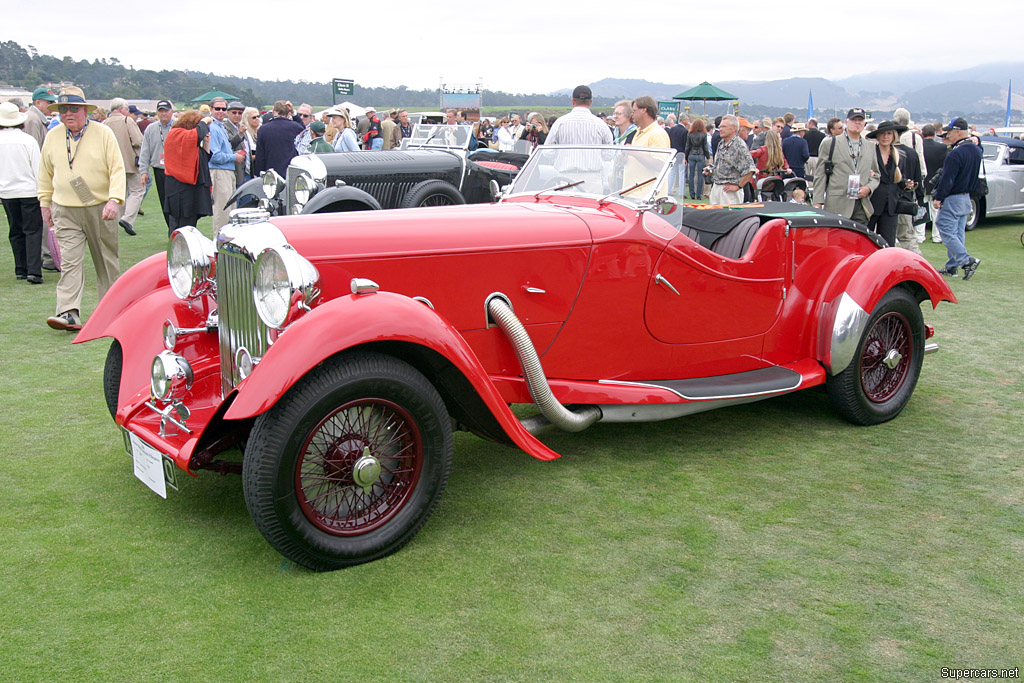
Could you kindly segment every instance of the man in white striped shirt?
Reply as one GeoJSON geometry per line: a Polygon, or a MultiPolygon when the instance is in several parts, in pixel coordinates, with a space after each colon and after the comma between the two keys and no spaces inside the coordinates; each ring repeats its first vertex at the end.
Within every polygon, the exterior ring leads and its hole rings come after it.
{"type": "Polygon", "coordinates": [[[573,109],[567,114],[560,117],[552,126],[545,143],[546,144],[612,145],[613,141],[610,128],[591,112],[590,108],[593,98],[591,89],[585,85],[580,85],[575,88],[572,94],[573,109]]]}

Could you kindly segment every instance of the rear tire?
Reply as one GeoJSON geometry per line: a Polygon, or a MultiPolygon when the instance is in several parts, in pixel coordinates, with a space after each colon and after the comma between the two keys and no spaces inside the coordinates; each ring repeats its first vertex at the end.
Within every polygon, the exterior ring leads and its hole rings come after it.
{"type": "Polygon", "coordinates": [[[868,320],[853,359],[847,368],[836,375],[827,377],[826,386],[835,410],[848,421],[860,425],[874,425],[893,419],[902,411],[912,395],[921,370],[924,349],[925,329],[920,305],[905,289],[895,288],[885,294],[868,320]]]}
{"type": "Polygon", "coordinates": [[[970,231],[975,229],[981,220],[981,216],[982,206],[978,199],[972,196],[970,199],[971,211],[968,216],[965,228],[966,231],[970,231]]]}
{"type": "Polygon", "coordinates": [[[465,199],[461,193],[449,183],[442,180],[426,180],[417,184],[407,193],[402,202],[401,208],[410,208],[424,206],[460,205],[466,203],[465,199]]]}

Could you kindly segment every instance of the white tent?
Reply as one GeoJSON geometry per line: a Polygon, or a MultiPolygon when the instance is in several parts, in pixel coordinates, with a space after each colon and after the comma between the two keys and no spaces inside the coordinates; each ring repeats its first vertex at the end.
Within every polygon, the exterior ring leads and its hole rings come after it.
{"type": "Polygon", "coordinates": [[[357,117],[365,115],[366,109],[351,102],[346,101],[335,105],[336,107],[348,109],[347,110],[351,119],[355,119],[357,117]]]}

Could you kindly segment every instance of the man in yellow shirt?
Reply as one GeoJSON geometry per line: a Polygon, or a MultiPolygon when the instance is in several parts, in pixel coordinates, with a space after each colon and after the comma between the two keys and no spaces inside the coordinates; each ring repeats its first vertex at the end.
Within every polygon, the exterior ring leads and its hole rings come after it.
{"type": "Polygon", "coordinates": [[[659,108],[655,99],[647,94],[632,101],[632,120],[639,127],[631,143],[635,146],[652,147],[662,147],[667,148],[671,146],[668,134],[657,122],[659,108]]]}
{"type": "Polygon", "coordinates": [[[99,298],[103,296],[119,275],[118,236],[118,211],[125,198],[126,178],[124,162],[114,133],[106,126],[88,122],[88,112],[96,106],[86,103],[82,89],[73,86],[64,88],[48,109],[59,113],[61,124],[48,131],[42,147],[38,178],[38,193],[44,225],[52,225],[61,251],[61,275],[56,288],[56,314],[46,320],[52,329],[72,331],[81,329],[80,307],[84,283],[84,252],[87,244],[96,269],[99,298]]]}

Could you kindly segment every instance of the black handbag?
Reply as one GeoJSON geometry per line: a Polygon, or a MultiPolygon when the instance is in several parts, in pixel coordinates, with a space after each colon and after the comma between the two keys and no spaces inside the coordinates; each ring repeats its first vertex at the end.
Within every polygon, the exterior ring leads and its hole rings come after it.
{"type": "Polygon", "coordinates": [[[914,215],[917,213],[918,205],[916,202],[902,199],[897,199],[896,213],[906,215],[914,215]]]}

